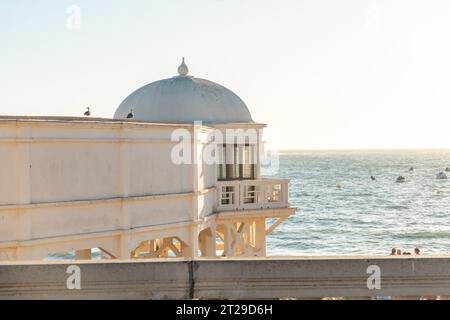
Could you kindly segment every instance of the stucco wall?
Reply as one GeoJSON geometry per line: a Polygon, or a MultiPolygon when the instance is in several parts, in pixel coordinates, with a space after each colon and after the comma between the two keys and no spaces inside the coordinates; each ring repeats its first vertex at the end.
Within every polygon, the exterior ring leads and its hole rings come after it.
{"type": "Polygon", "coordinates": [[[145,130],[140,127],[123,129],[123,125],[118,124],[105,126],[99,125],[95,126],[71,122],[55,125],[31,122],[21,122],[14,126],[10,123],[0,123],[4,135],[0,137],[0,204],[13,204],[17,202],[17,191],[29,188],[29,203],[38,203],[120,197],[124,194],[124,185],[128,185],[127,195],[136,196],[170,193],[179,193],[192,191],[192,171],[190,165],[176,165],[171,160],[171,152],[174,142],[170,141],[170,134],[175,128],[161,126],[157,129],[151,128],[145,130]],[[28,185],[20,185],[21,181],[28,182],[28,185]],[[125,176],[129,181],[124,181],[125,176]]]}
{"type": "Polygon", "coordinates": [[[184,299],[188,298],[205,299],[230,299],[293,298],[297,299],[333,297],[368,298],[375,296],[408,297],[417,298],[421,296],[450,296],[450,260],[448,256],[401,257],[328,257],[236,259],[200,259],[192,261],[173,259],[156,261],[144,260],[135,262],[125,261],[93,262],[21,263],[0,263],[0,299],[184,299]],[[69,276],[66,272],[69,265],[80,266],[81,290],[69,290],[66,285],[69,276]],[[378,266],[380,270],[380,288],[369,289],[367,285],[371,266],[378,266]]]}
{"type": "MultiPolygon", "coordinates": [[[[194,173],[192,165],[179,165],[171,162],[171,151],[176,142],[171,141],[172,131],[181,128],[192,130],[190,125],[167,125],[105,121],[17,119],[13,120],[0,119],[0,248],[3,255],[43,258],[45,250],[79,249],[86,245],[84,237],[97,238],[97,243],[113,248],[115,255],[122,250],[116,246],[121,232],[131,229],[138,231],[150,227],[192,221],[196,207],[192,203],[199,201],[194,189],[194,173]],[[16,247],[23,247],[19,252],[16,247]],[[100,241],[102,237],[109,240],[100,241]],[[45,241],[53,245],[48,246],[45,241]]],[[[173,234],[173,230],[169,228],[168,234],[173,234]]],[[[212,206],[202,206],[206,210],[212,206]]],[[[127,240],[130,245],[135,242],[127,240]]],[[[212,178],[208,177],[209,185],[212,178]]]]}
{"type": "Polygon", "coordinates": [[[16,176],[17,158],[17,149],[15,145],[10,143],[0,143],[0,181],[3,183],[0,183],[0,205],[11,204],[16,203],[17,200],[16,197],[18,187],[18,181],[16,176]]]}

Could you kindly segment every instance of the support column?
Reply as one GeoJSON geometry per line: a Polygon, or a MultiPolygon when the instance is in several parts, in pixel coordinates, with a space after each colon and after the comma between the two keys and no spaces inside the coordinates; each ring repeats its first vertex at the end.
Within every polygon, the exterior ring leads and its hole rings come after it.
{"type": "Polygon", "coordinates": [[[209,257],[215,257],[216,255],[216,240],[211,231],[210,228],[204,230],[199,234],[199,238],[201,245],[200,249],[201,249],[202,256],[209,257]]]}
{"type": "Polygon", "coordinates": [[[235,256],[234,248],[232,246],[233,238],[231,228],[235,227],[231,223],[227,223],[220,226],[220,231],[223,235],[224,248],[223,252],[223,256],[235,256]]]}
{"type": "Polygon", "coordinates": [[[192,259],[198,256],[199,245],[198,242],[198,229],[197,225],[192,226],[194,227],[189,228],[189,240],[186,244],[183,240],[181,243],[181,247],[182,255],[183,257],[192,259]]]}
{"type": "Polygon", "coordinates": [[[256,220],[254,224],[255,230],[254,229],[255,241],[255,248],[260,251],[258,251],[258,256],[266,256],[266,225],[265,218],[261,218],[261,219],[256,220]]]}

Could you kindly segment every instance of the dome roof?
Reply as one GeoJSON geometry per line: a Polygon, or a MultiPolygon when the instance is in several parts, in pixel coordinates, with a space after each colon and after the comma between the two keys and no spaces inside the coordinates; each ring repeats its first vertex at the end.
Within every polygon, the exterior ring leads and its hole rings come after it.
{"type": "Polygon", "coordinates": [[[116,111],[114,117],[116,119],[126,119],[131,113],[134,120],[150,122],[177,123],[192,123],[195,121],[201,121],[212,124],[242,122],[253,122],[249,111],[246,105],[238,96],[228,89],[214,82],[203,79],[188,76],[188,70],[183,57],[183,61],[178,70],[179,75],[171,78],[158,81],[151,83],[140,88],[128,96],[120,105],[116,111]]]}

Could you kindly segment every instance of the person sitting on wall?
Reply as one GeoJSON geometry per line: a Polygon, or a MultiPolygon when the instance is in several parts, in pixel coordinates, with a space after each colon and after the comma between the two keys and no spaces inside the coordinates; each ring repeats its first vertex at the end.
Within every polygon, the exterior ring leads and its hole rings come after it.
{"type": "Polygon", "coordinates": [[[397,249],[396,252],[397,255],[402,255],[402,251],[399,249],[397,249]]]}
{"type": "Polygon", "coordinates": [[[421,253],[419,248],[415,248],[414,251],[416,255],[420,255],[421,253]]]}
{"type": "Polygon", "coordinates": [[[396,255],[396,248],[392,248],[390,256],[391,255],[396,255]]]}

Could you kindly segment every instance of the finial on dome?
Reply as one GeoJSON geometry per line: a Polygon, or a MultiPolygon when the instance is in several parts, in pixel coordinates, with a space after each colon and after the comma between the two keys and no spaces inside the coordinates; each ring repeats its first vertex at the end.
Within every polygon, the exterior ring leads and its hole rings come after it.
{"type": "Polygon", "coordinates": [[[186,76],[188,74],[189,70],[186,64],[185,63],[185,59],[183,56],[182,61],[181,65],[178,68],[178,74],[181,76],[186,76]]]}

